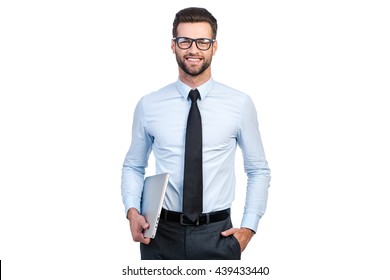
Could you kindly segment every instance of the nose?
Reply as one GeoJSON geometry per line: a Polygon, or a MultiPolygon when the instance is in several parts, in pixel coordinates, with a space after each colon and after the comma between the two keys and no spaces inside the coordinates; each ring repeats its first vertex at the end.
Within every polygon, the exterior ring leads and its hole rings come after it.
{"type": "Polygon", "coordinates": [[[195,41],[193,41],[191,47],[189,49],[190,52],[198,52],[199,50],[197,46],[195,41]]]}

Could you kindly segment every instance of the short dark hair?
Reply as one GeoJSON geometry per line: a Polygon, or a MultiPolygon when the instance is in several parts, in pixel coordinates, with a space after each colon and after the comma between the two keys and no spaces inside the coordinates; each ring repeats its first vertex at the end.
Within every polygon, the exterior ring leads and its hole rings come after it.
{"type": "Polygon", "coordinates": [[[190,7],[190,8],[183,9],[181,10],[177,13],[173,22],[173,27],[172,31],[173,37],[177,37],[177,28],[180,23],[187,23],[206,22],[210,24],[212,30],[212,34],[213,38],[211,39],[216,39],[217,33],[217,21],[215,17],[207,10],[203,8],[194,7],[190,7]]]}

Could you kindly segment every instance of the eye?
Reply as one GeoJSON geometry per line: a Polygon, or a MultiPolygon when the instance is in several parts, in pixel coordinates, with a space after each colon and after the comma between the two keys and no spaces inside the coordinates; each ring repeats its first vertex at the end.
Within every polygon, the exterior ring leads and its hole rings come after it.
{"type": "Polygon", "coordinates": [[[210,44],[210,40],[208,39],[198,39],[197,42],[198,45],[201,46],[205,47],[209,45],[210,44]]]}
{"type": "Polygon", "coordinates": [[[192,40],[191,40],[188,38],[180,37],[182,38],[178,38],[178,44],[183,45],[181,46],[186,46],[191,44],[192,40]]]}

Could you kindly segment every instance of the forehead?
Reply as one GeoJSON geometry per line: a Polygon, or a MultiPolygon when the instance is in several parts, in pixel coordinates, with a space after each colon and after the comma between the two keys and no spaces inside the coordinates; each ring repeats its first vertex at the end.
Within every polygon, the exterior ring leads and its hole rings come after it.
{"type": "Polygon", "coordinates": [[[180,23],[177,28],[177,36],[180,37],[201,38],[211,38],[212,36],[212,30],[210,24],[206,22],[198,22],[196,23],[180,23]]]}

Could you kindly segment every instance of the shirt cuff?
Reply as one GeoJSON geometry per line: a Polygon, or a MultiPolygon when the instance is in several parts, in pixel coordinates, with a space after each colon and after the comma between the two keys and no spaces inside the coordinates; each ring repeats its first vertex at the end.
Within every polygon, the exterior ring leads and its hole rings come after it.
{"type": "Polygon", "coordinates": [[[123,201],[125,208],[125,215],[127,219],[127,215],[130,208],[135,208],[139,213],[142,211],[140,211],[141,206],[140,208],[140,202],[133,201],[132,199],[123,199],[123,201]]]}
{"type": "Polygon", "coordinates": [[[243,216],[241,224],[241,228],[248,228],[255,232],[256,233],[261,216],[257,214],[251,213],[245,213],[243,216]]]}

